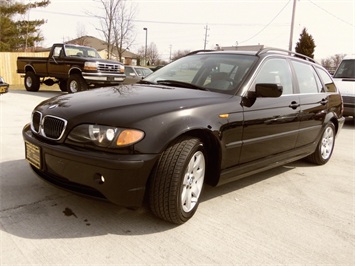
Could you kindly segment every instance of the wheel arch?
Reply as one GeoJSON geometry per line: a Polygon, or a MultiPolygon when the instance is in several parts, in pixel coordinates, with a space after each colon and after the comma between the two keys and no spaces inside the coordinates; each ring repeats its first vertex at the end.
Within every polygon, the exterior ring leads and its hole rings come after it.
{"type": "Polygon", "coordinates": [[[204,129],[195,129],[185,132],[181,135],[179,137],[185,136],[189,136],[199,138],[203,144],[206,154],[206,164],[205,181],[208,185],[215,186],[219,183],[219,177],[221,162],[221,153],[222,155],[220,143],[215,135],[212,131],[204,129]]]}
{"type": "Polygon", "coordinates": [[[80,74],[78,75],[82,76],[82,72],[80,68],[78,67],[71,67],[73,68],[69,69],[68,73],[68,77],[71,75],[76,74],[80,74]]]}
{"type": "Polygon", "coordinates": [[[29,64],[25,65],[24,69],[25,73],[28,72],[34,72],[36,75],[36,72],[33,66],[29,64]]]}
{"type": "Polygon", "coordinates": [[[162,152],[175,142],[180,139],[186,137],[196,138],[200,139],[204,147],[206,159],[206,168],[205,183],[212,186],[216,186],[219,181],[219,177],[221,162],[221,148],[220,143],[214,132],[208,129],[202,128],[196,128],[182,131],[177,135],[173,137],[168,141],[166,143],[162,148],[161,152],[162,152]]]}
{"type": "Polygon", "coordinates": [[[335,132],[337,135],[339,128],[339,124],[337,115],[334,113],[328,113],[328,114],[325,119],[324,122],[323,128],[328,122],[329,122],[333,123],[335,127],[335,132]]]}

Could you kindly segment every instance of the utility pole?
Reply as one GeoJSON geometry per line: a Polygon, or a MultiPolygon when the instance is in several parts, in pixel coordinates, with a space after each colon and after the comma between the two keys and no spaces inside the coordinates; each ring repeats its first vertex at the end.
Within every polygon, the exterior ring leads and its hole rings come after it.
{"type": "Polygon", "coordinates": [[[208,30],[210,30],[207,24],[205,28],[204,26],[205,31],[204,46],[204,51],[206,49],[207,39],[207,37],[210,35],[207,34],[208,30]]]}
{"type": "Polygon", "coordinates": [[[145,31],[145,45],[144,60],[144,64],[147,65],[147,40],[148,32],[148,28],[147,29],[146,27],[142,29],[145,31]]]}
{"type": "Polygon", "coordinates": [[[290,34],[289,45],[289,51],[292,51],[292,44],[293,32],[294,24],[295,14],[296,4],[296,0],[294,0],[293,3],[292,17],[291,24],[290,34]]]}

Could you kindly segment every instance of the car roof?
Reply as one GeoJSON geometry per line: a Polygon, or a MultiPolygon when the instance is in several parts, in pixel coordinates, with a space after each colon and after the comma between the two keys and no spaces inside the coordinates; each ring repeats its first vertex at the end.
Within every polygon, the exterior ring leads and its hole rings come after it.
{"type": "Polygon", "coordinates": [[[344,60],[355,59],[355,54],[350,54],[352,55],[347,55],[342,59],[344,60]]]}

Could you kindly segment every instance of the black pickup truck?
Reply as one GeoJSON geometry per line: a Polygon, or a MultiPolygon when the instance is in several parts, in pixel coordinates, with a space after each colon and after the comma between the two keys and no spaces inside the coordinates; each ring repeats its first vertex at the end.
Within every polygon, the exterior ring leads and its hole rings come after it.
{"type": "Polygon", "coordinates": [[[116,85],[121,83],[125,80],[124,65],[117,61],[102,59],[98,53],[94,48],[70,44],[54,44],[51,49],[49,57],[18,57],[17,62],[17,73],[21,74],[25,74],[24,79],[24,84],[27,91],[38,91],[41,83],[51,86],[58,83],[61,90],[71,93],[84,90],[93,87],[98,87],[116,85]]]}

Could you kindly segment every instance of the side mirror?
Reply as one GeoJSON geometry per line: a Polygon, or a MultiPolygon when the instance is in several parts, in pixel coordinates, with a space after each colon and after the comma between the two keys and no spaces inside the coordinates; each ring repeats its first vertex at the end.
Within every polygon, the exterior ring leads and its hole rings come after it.
{"type": "Polygon", "coordinates": [[[53,55],[52,54],[52,58],[55,63],[58,64],[58,62],[56,60],[55,56],[53,55]]]}
{"type": "Polygon", "coordinates": [[[256,83],[255,89],[256,97],[271,97],[276,98],[281,96],[283,91],[283,87],[279,84],[263,83],[258,83],[257,85],[256,83]]]}
{"type": "Polygon", "coordinates": [[[283,91],[283,87],[279,84],[263,83],[259,83],[255,85],[255,92],[253,91],[248,91],[246,95],[242,97],[242,101],[241,103],[243,106],[250,107],[254,104],[257,98],[265,97],[269,97],[276,98],[281,96],[283,91]]]}

